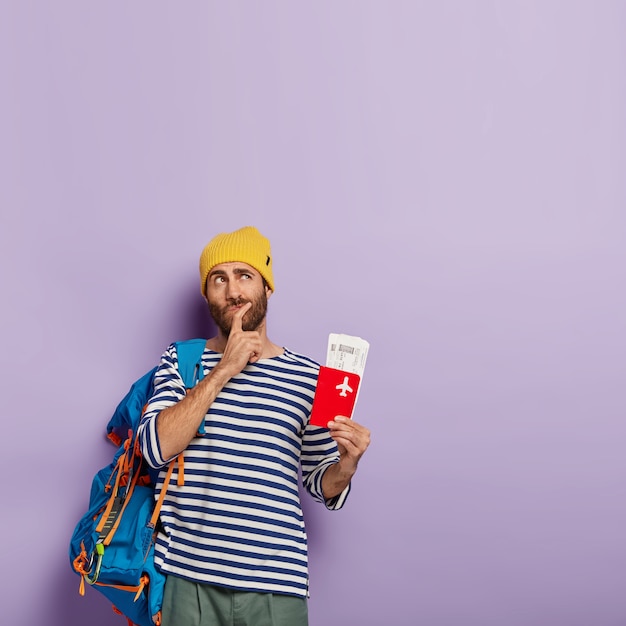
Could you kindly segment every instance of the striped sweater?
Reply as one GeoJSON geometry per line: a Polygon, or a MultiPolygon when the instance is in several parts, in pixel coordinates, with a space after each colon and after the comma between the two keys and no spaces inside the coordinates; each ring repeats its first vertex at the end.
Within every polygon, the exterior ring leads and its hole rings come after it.
{"type": "MultiPolygon", "coordinates": [[[[326,429],[309,426],[308,421],[320,366],[306,357],[285,350],[284,354],[248,365],[227,383],[211,406],[205,418],[205,435],[193,439],[184,452],[184,486],[178,486],[176,465],[161,511],[162,529],[157,538],[155,561],[162,571],[197,582],[250,591],[280,593],[306,597],[308,593],[307,539],[300,501],[299,475],[307,492],[331,510],[341,509],[350,490],[349,486],[337,497],[324,501],[321,484],[324,471],[339,459],[337,447],[326,429]]],[[[155,376],[155,391],[147,406],[139,428],[139,436],[143,454],[153,468],[162,468],[171,460],[162,458],[156,428],[156,419],[160,411],[177,402],[186,394],[177,366],[176,348],[171,344],[164,354],[155,376]]],[[[218,363],[222,355],[205,348],[202,360],[205,376],[218,363]]],[[[166,472],[160,471],[156,488],[157,498],[166,472]]]]}

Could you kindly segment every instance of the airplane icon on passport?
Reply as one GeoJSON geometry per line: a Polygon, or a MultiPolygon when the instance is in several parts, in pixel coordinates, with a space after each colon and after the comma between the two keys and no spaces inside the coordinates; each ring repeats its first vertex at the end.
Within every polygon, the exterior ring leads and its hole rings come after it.
{"type": "Polygon", "coordinates": [[[343,397],[347,397],[347,392],[353,393],[353,388],[348,385],[349,377],[345,375],[343,382],[335,387],[337,390],[341,390],[340,396],[343,397]]]}

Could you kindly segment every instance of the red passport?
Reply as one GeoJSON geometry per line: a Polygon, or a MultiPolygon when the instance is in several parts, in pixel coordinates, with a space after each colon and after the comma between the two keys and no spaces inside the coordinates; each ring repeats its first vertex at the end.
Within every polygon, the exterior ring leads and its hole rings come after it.
{"type": "Polygon", "coordinates": [[[360,380],[360,375],[324,366],[320,366],[319,374],[309,424],[327,428],[327,423],[339,415],[351,418],[355,403],[360,380]]]}

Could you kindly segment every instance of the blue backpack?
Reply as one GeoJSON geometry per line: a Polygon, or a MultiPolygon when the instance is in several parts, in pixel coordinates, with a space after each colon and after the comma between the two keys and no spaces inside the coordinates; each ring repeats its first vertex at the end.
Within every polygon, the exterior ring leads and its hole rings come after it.
{"type": "MultiPolygon", "coordinates": [[[[158,502],[155,502],[155,475],[143,460],[137,438],[137,429],[145,406],[152,393],[156,366],[135,382],[117,407],[107,426],[107,435],[118,447],[111,463],[97,472],[92,482],[88,509],[75,527],[69,546],[69,557],[74,571],[81,577],[79,593],[84,596],[86,583],[93,586],[112,602],[114,610],[127,618],[129,625],[146,626],[160,626],[165,575],[158,570],[154,563],[154,546],[158,529],[158,517],[176,459],[170,462],[158,502]]],[[[179,370],[186,388],[191,388],[204,377],[201,359],[206,342],[205,338],[176,342],[179,370]]],[[[181,462],[178,474],[179,484],[184,480],[181,462]]],[[[202,423],[199,434],[203,433],[204,427],[202,423]]]]}

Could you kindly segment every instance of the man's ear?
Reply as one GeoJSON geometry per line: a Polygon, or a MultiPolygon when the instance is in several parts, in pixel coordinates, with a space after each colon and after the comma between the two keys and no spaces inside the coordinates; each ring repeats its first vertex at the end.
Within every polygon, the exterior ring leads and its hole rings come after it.
{"type": "Polygon", "coordinates": [[[273,292],[267,284],[265,286],[266,298],[269,300],[273,292]]]}

